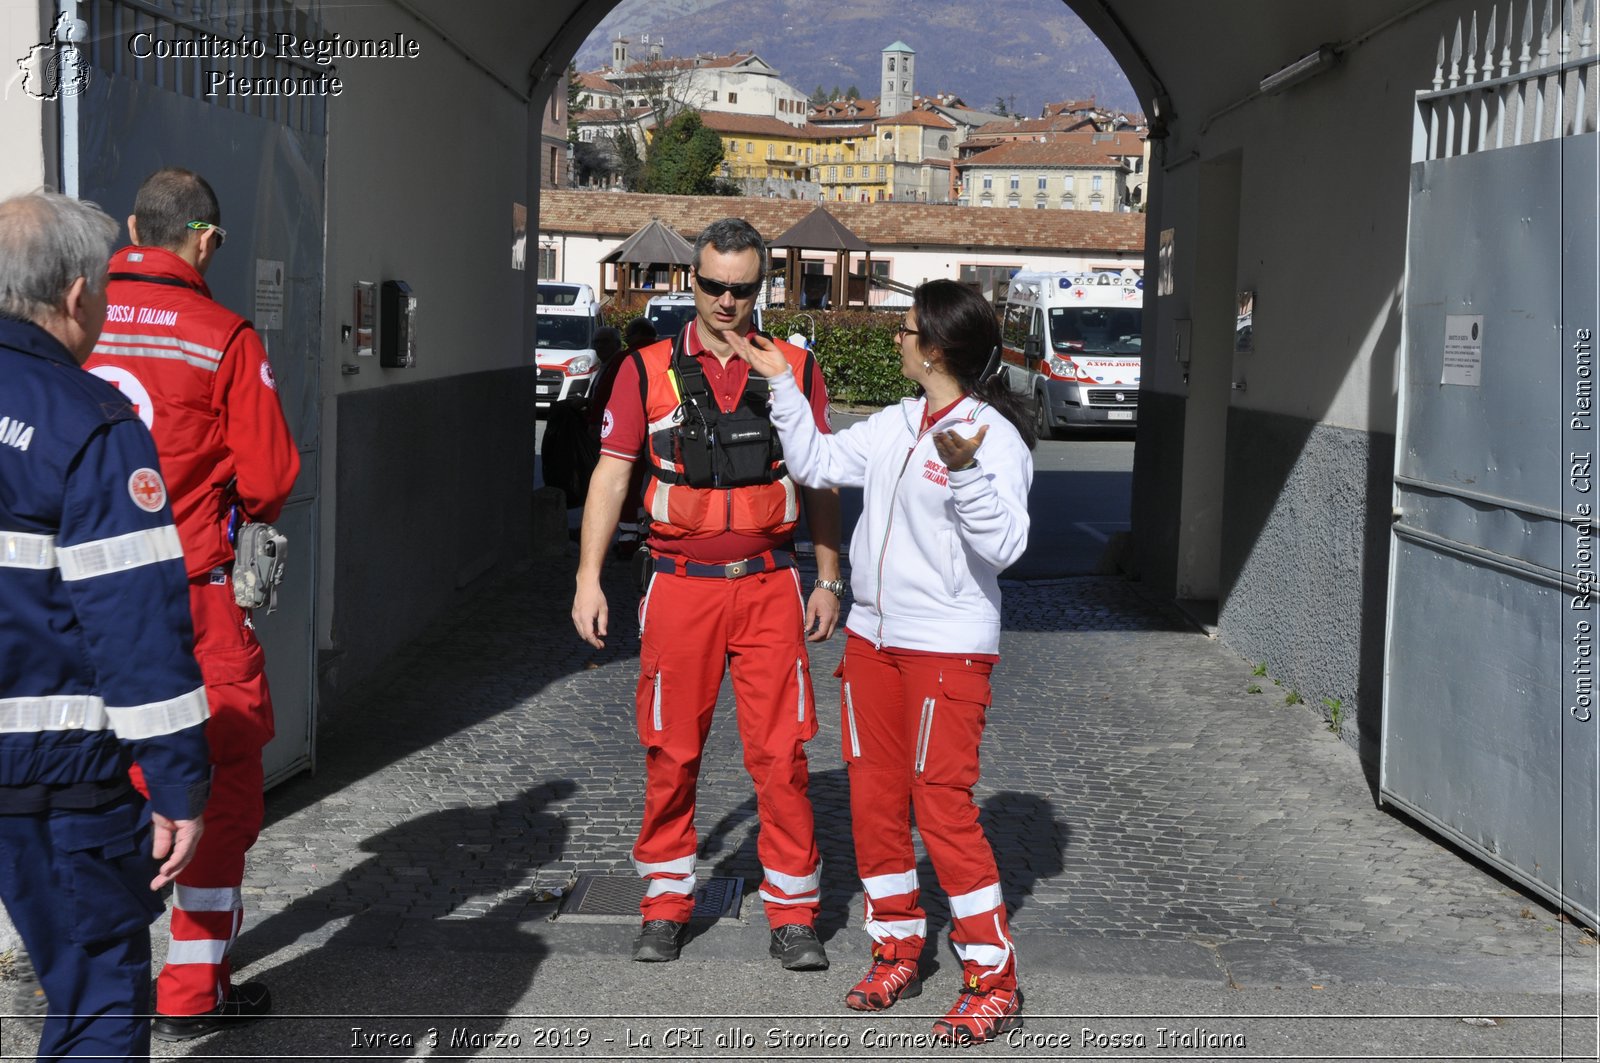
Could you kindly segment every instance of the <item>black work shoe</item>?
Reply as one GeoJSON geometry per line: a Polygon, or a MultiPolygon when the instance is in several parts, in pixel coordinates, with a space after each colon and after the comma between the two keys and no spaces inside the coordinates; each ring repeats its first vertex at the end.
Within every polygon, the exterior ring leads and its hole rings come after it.
{"type": "Polygon", "coordinates": [[[678,960],[685,923],[662,919],[644,920],[634,946],[633,959],[640,962],[664,962],[678,960]]]}
{"type": "Polygon", "coordinates": [[[769,953],[780,960],[784,968],[790,970],[825,970],[830,965],[824,949],[813,927],[801,924],[788,924],[772,931],[769,953]]]}
{"type": "Polygon", "coordinates": [[[152,1021],[152,1035],[166,1041],[185,1041],[261,1018],[271,1012],[271,993],[263,983],[248,982],[233,986],[226,1000],[212,1011],[196,1015],[180,1016],[157,1014],[152,1021]]]}

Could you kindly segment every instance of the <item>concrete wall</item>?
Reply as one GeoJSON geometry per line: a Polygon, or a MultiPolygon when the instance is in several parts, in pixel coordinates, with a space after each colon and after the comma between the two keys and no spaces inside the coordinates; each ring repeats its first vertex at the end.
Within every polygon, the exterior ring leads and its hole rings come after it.
{"type": "Polygon", "coordinates": [[[0,5],[0,54],[8,59],[0,67],[0,84],[5,88],[0,94],[0,143],[6,146],[0,154],[0,197],[31,191],[46,184],[48,172],[53,177],[53,164],[47,169],[47,147],[55,141],[56,104],[33,98],[24,91],[23,76],[15,64],[49,36],[53,23],[53,5],[13,2],[0,5]]]}
{"type": "Polygon", "coordinates": [[[336,498],[345,517],[334,526],[333,579],[340,590],[330,628],[336,652],[325,657],[321,675],[324,704],[376,670],[398,646],[417,636],[442,608],[472,582],[527,552],[530,539],[530,493],[533,481],[533,375],[528,369],[510,368],[345,392],[337,401],[337,449],[342,458],[335,477],[336,498]]]}
{"type": "Polygon", "coordinates": [[[1414,91],[1430,85],[1437,37],[1462,5],[1444,3],[1420,16],[1393,22],[1349,47],[1338,66],[1277,96],[1187,97],[1152,158],[1150,248],[1156,255],[1162,229],[1175,232],[1176,291],[1156,298],[1147,331],[1134,511],[1136,564],[1158,590],[1175,596],[1218,597],[1221,637],[1245,657],[1268,661],[1269,671],[1326,717],[1322,698],[1340,699],[1348,740],[1376,739],[1381,700],[1383,596],[1388,554],[1386,530],[1395,423],[1400,291],[1404,269],[1414,91]],[[1231,293],[1254,290],[1253,352],[1233,353],[1231,293]],[[1188,366],[1173,357],[1178,333],[1192,331],[1188,366]],[[1170,511],[1174,478],[1182,484],[1177,514],[1170,511]],[[1185,408],[1182,429],[1171,426],[1178,404],[1185,408]]]}
{"type": "Polygon", "coordinates": [[[1395,437],[1323,425],[1286,415],[1234,409],[1228,419],[1226,466],[1229,493],[1222,533],[1220,635],[1224,642],[1246,659],[1265,662],[1281,688],[1263,685],[1271,696],[1298,690],[1314,711],[1330,716],[1324,697],[1339,701],[1343,736],[1371,757],[1377,751],[1382,693],[1385,601],[1389,567],[1388,531],[1395,437]]]}
{"type": "Polygon", "coordinates": [[[531,354],[525,350],[524,285],[532,273],[512,269],[512,204],[534,204],[539,126],[546,99],[524,100],[526,69],[501,72],[388,5],[327,7],[328,31],[355,38],[384,37],[401,30],[419,39],[420,57],[405,61],[344,61],[339,68],[347,87],[329,107],[323,438],[333,443],[320,482],[323,511],[318,613],[319,672],[324,711],[447,604],[464,577],[514,560],[524,554],[534,438],[531,354]],[[381,369],[376,357],[356,357],[343,329],[352,324],[354,283],[406,280],[418,298],[417,366],[405,369],[381,369]]]}

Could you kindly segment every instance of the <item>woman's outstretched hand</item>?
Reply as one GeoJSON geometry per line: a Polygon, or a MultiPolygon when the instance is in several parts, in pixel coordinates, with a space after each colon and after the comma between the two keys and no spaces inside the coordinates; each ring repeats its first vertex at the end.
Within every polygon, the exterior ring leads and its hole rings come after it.
{"type": "Polygon", "coordinates": [[[934,433],[933,440],[937,453],[948,469],[954,471],[967,467],[975,462],[975,455],[987,432],[989,426],[981,425],[974,437],[964,437],[951,430],[934,433]]]}
{"type": "Polygon", "coordinates": [[[788,368],[788,363],[770,339],[759,334],[740,336],[730,333],[726,335],[734,353],[747,362],[754,371],[763,377],[770,378],[782,375],[788,368]]]}

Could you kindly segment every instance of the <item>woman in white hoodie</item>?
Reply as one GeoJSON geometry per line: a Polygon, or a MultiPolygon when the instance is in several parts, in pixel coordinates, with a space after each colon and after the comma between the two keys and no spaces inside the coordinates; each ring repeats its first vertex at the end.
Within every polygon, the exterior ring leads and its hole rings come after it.
{"type": "Polygon", "coordinates": [[[955,1005],[934,1026],[935,1035],[961,1043],[984,1042],[1022,1024],[1015,960],[997,868],[972,798],[1000,633],[999,573],[1022,555],[1030,528],[1027,507],[1034,439],[1021,403],[995,375],[1001,338],[993,309],[976,290],[942,279],[920,285],[896,337],[905,374],[921,393],[832,436],[820,434],[783,358],[758,336],[738,351],[770,383],[772,411],[791,475],[807,487],[863,487],[863,508],[850,547],[853,598],[841,676],[844,755],[850,778],[852,825],[873,957],[867,975],[845,996],[848,1007],[879,1011],[921,991],[918,961],[926,936],[911,830],[911,808],[939,880],[950,893],[953,945],[962,962],[963,983],[955,1005]]]}

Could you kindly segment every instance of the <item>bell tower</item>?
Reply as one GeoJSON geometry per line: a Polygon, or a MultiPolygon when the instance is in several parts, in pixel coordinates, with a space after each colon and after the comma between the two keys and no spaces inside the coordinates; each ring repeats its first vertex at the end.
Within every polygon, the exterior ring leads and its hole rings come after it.
{"type": "Polygon", "coordinates": [[[898,40],[882,51],[881,90],[879,112],[879,117],[891,117],[911,110],[913,106],[914,91],[914,52],[911,47],[898,40]]]}

